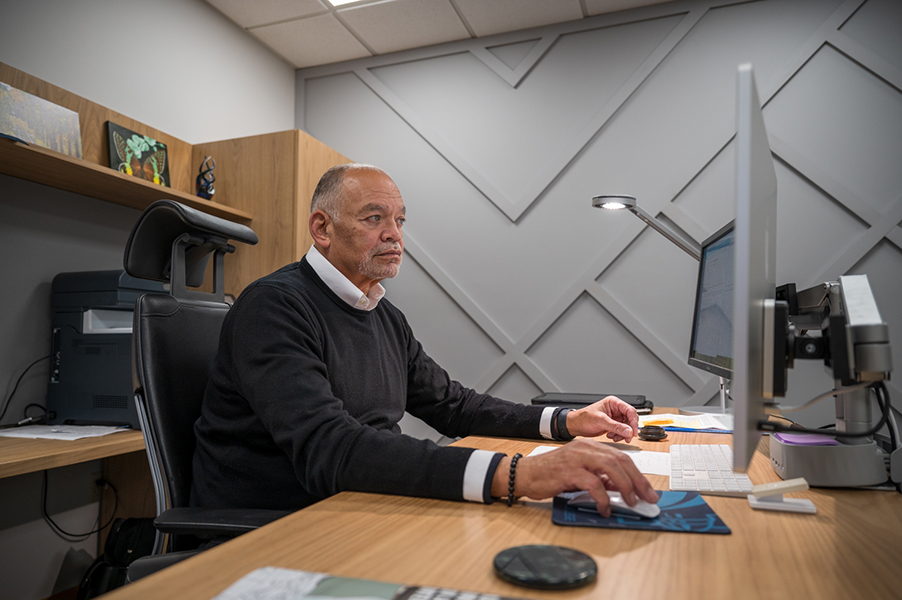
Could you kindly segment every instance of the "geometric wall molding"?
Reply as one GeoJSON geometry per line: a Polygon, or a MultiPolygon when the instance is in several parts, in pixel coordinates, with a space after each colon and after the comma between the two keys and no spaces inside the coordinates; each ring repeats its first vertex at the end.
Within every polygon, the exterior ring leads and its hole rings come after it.
{"type": "Polygon", "coordinates": [[[519,41],[508,44],[501,44],[489,47],[477,47],[470,49],[470,53],[481,61],[512,88],[516,88],[542,57],[556,40],[557,36],[548,35],[536,40],[519,41]],[[517,50],[526,53],[518,55],[517,50]]]}
{"type": "MultiPolygon", "coordinates": [[[[387,167],[405,189],[420,190],[409,203],[416,213],[405,228],[406,250],[430,277],[405,280],[404,272],[386,287],[414,326],[439,331],[467,319],[500,350],[487,363],[457,377],[475,389],[642,392],[643,373],[654,373],[654,403],[680,406],[717,400],[718,380],[687,365],[688,324],[669,320],[694,295],[693,262],[632,217],[603,217],[589,205],[591,196],[608,188],[636,190],[643,208],[700,242],[719,226],[709,214],[732,215],[732,157],[735,64],[752,59],[778,174],[791,184],[778,199],[813,211],[803,224],[778,226],[778,237],[792,236],[792,227],[818,228],[818,205],[826,208],[823,225],[848,232],[825,252],[807,252],[799,287],[834,279],[864,264],[883,271],[868,273],[873,282],[902,273],[902,194],[874,196],[873,189],[902,190],[890,169],[880,170],[866,185],[831,164],[868,167],[869,154],[902,165],[902,134],[896,142],[893,127],[902,122],[902,62],[882,49],[896,47],[891,32],[902,30],[900,12],[881,0],[764,0],[760,2],[684,0],[579,21],[298,71],[298,126],[348,156],[387,167]],[[862,147],[824,147],[824,126],[801,129],[787,109],[835,112],[862,147]],[[817,85],[822,72],[839,84],[864,80],[868,86],[855,86],[873,110],[838,113],[848,98],[819,98],[817,85]],[[435,286],[457,306],[446,322],[427,307],[404,303],[416,286],[435,286]],[[646,365],[606,372],[604,364],[622,364],[617,347],[608,347],[598,336],[615,338],[621,351],[646,365]],[[571,102],[568,96],[594,91],[585,102],[571,102]],[[653,281],[641,278],[641,271],[661,273],[653,281]],[[542,298],[538,309],[523,296],[542,298]],[[382,153],[373,138],[392,149],[382,153]]],[[[902,302],[877,296],[883,319],[902,325],[902,302]]],[[[893,365],[902,367],[902,351],[897,351],[893,365]]],[[[467,352],[466,342],[449,351],[467,352]]]]}

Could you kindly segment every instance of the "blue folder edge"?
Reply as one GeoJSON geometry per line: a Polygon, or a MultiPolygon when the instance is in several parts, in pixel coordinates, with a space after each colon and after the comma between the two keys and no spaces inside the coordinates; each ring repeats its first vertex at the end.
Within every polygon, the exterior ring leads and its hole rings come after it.
{"type": "Polygon", "coordinates": [[[606,518],[594,510],[578,509],[566,503],[574,494],[565,493],[555,497],[553,503],[552,521],[557,525],[674,532],[718,534],[731,534],[730,529],[710,507],[698,492],[660,491],[658,505],[661,509],[659,516],[653,519],[616,515],[606,518]]]}
{"type": "Polygon", "coordinates": [[[685,428],[669,426],[664,426],[665,431],[679,431],[697,433],[709,433],[732,434],[734,430],[714,429],[701,429],[685,428]]]}

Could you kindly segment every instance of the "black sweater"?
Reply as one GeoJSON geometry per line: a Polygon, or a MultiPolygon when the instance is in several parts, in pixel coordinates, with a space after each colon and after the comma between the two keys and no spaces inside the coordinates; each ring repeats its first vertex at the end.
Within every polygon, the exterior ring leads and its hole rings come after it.
{"type": "Polygon", "coordinates": [[[199,420],[195,426],[197,445],[193,465],[192,503],[196,506],[297,509],[344,490],[386,493],[461,500],[465,468],[472,449],[446,447],[400,434],[398,423],[406,410],[447,436],[486,435],[538,438],[542,408],[511,403],[466,388],[454,381],[424,352],[401,312],[384,298],[371,312],[355,309],[340,299],[317,275],[305,258],[251,284],[240,296],[226,318],[199,420]]]}

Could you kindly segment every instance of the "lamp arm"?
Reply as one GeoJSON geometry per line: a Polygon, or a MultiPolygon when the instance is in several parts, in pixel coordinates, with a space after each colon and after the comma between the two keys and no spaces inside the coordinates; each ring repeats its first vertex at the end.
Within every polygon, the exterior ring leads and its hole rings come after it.
{"type": "Polygon", "coordinates": [[[664,225],[664,224],[636,205],[628,208],[632,212],[648,225],[679,247],[696,260],[700,260],[701,256],[701,246],[692,240],[684,240],[675,232],[664,225]]]}

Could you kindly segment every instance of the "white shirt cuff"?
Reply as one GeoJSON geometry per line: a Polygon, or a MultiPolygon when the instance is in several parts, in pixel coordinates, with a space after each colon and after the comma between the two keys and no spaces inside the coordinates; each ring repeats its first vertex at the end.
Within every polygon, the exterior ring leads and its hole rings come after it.
{"type": "Polygon", "coordinates": [[[543,411],[541,415],[539,427],[540,427],[540,435],[546,439],[554,439],[551,430],[551,423],[556,407],[546,407],[543,411]]]}
{"type": "Polygon", "coordinates": [[[495,452],[483,450],[474,450],[470,456],[465,469],[463,484],[463,496],[465,500],[474,502],[485,503],[486,499],[484,493],[489,469],[496,454],[495,452]]]}

